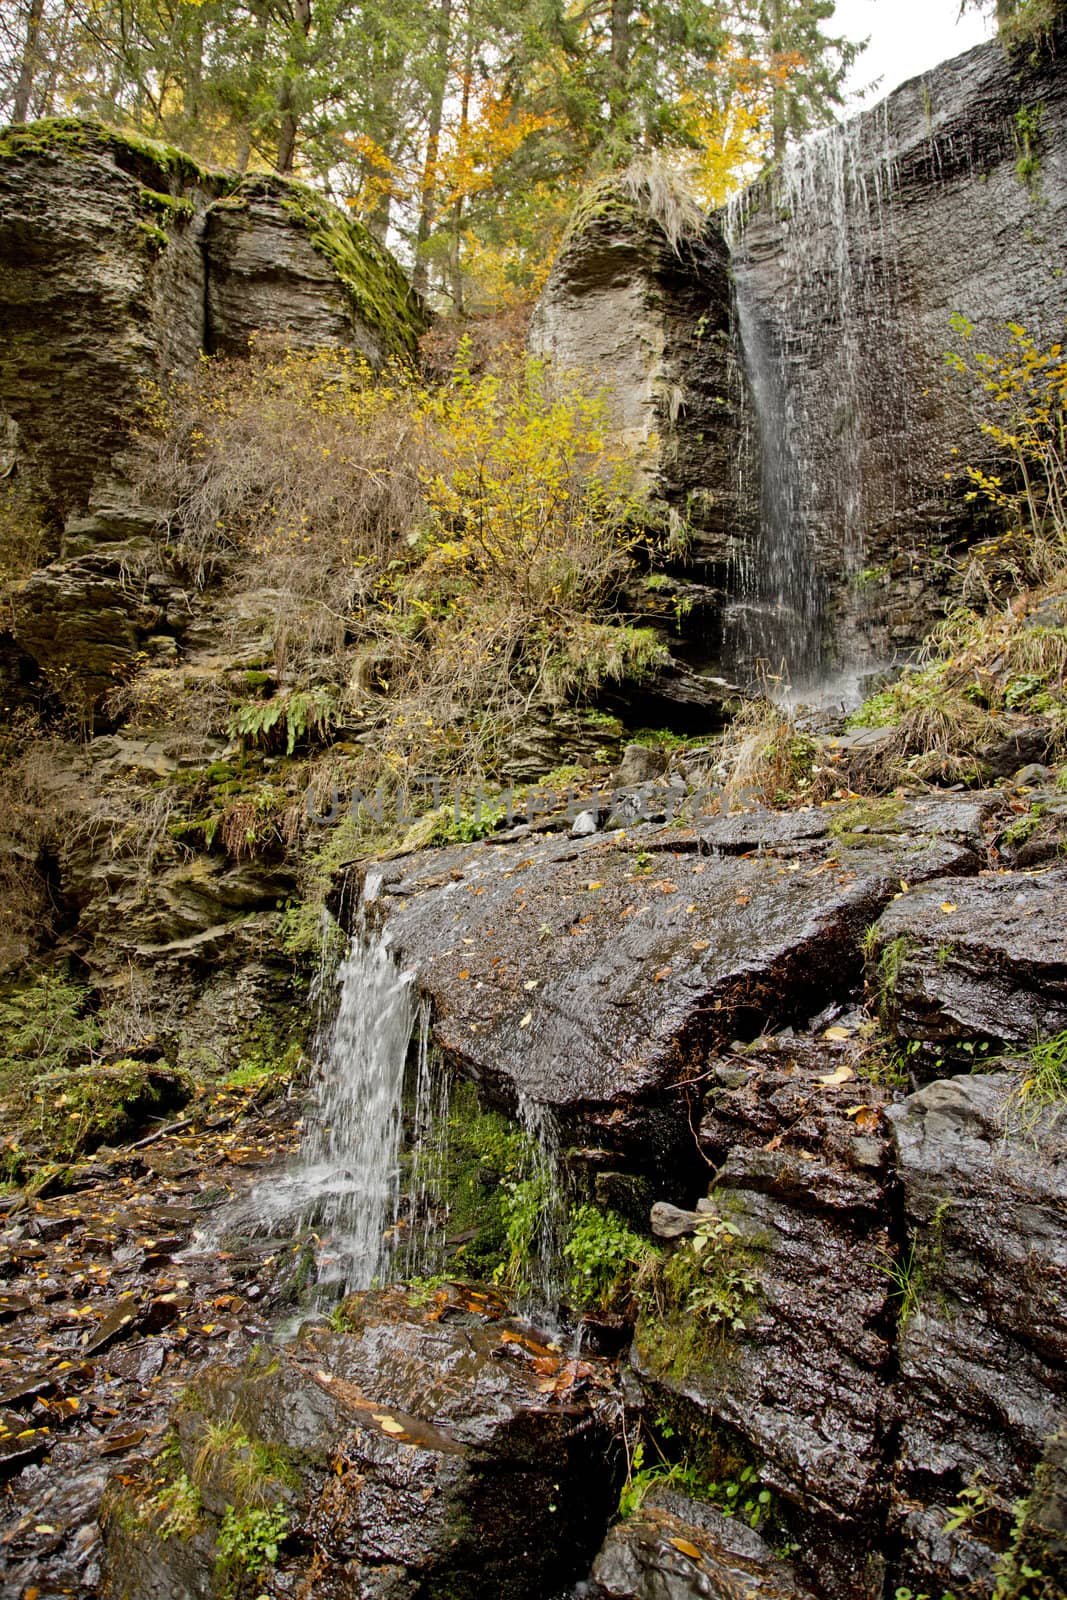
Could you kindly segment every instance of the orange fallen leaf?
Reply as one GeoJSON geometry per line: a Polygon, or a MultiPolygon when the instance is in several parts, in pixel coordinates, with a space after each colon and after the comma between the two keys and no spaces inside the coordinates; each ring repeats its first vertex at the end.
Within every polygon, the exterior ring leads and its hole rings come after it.
{"type": "Polygon", "coordinates": [[[664,981],[670,976],[671,970],[670,964],[657,971],[654,975],[654,982],[660,982],[664,981]]]}
{"type": "Polygon", "coordinates": [[[703,952],[710,948],[710,941],[702,939],[693,940],[691,948],[696,952],[703,952]]]}
{"type": "Polygon", "coordinates": [[[702,1559],[701,1553],[693,1544],[683,1539],[673,1538],[668,1542],[677,1550],[691,1560],[698,1562],[702,1559]]]}
{"type": "Polygon", "coordinates": [[[467,969],[463,969],[458,974],[458,978],[461,980],[468,980],[470,977],[470,971],[467,969]]]}

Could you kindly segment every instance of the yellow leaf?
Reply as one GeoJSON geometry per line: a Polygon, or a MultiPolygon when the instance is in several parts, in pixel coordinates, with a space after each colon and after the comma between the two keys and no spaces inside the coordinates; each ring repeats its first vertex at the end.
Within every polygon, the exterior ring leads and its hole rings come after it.
{"type": "Polygon", "coordinates": [[[851,1031],[847,1028],[839,1026],[836,1026],[826,1029],[823,1035],[824,1039],[830,1041],[843,1041],[848,1040],[851,1036],[851,1031]]]}
{"type": "Polygon", "coordinates": [[[942,903],[940,908],[943,913],[950,914],[957,910],[957,903],[946,901],[942,903]]]}
{"type": "Polygon", "coordinates": [[[392,1417],[386,1414],[372,1414],[374,1419],[386,1433],[395,1436],[405,1433],[405,1428],[392,1417]]]}
{"type": "Polygon", "coordinates": [[[817,1082],[828,1087],[837,1087],[842,1085],[855,1077],[855,1071],[850,1067],[843,1064],[830,1074],[819,1078],[817,1082]]]}
{"type": "Polygon", "coordinates": [[[701,1552],[693,1544],[683,1539],[673,1538],[668,1542],[677,1550],[691,1560],[698,1562],[702,1559],[701,1552]]]}

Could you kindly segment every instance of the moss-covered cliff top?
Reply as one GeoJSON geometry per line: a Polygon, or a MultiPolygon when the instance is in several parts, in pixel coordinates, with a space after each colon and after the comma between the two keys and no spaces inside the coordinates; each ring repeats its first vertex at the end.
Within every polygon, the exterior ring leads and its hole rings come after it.
{"type": "Polygon", "coordinates": [[[110,126],[98,120],[69,117],[43,119],[32,123],[11,125],[0,131],[0,161],[37,155],[72,156],[91,154],[109,154],[119,168],[152,188],[163,189],[174,185],[203,187],[209,194],[220,195],[233,185],[233,176],[205,168],[192,157],[174,146],[110,126]]]}
{"type": "MultiPolygon", "coordinates": [[[[102,156],[143,185],[147,206],[165,218],[168,198],[179,198],[191,190],[200,191],[205,207],[220,202],[237,210],[259,196],[278,204],[334,271],[356,317],[380,334],[390,354],[411,356],[426,325],[426,311],[394,256],[358,221],[303,183],[271,173],[245,176],[207,168],[176,147],[90,119],[52,118],[0,129],[0,163],[40,157],[56,159],[102,156]]],[[[158,226],[153,230],[157,245],[165,243],[164,231],[158,226]]]]}

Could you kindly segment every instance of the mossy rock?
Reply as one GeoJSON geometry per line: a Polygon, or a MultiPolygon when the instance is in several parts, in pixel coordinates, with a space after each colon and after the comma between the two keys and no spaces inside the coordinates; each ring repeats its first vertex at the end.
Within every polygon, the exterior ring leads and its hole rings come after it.
{"type": "Polygon", "coordinates": [[[78,157],[96,154],[109,154],[119,168],[139,180],[149,192],[161,198],[172,198],[172,186],[198,186],[220,195],[235,181],[222,173],[207,169],[178,148],[140,135],[123,131],[96,119],[56,117],[23,124],[14,124],[0,132],[0,160],[23,159],[29,157],[78,157]]]}
{"type": "Polygon", "coordinates": [[[165,1064],[120,1060],[106,1065],[94,1064],[45,1074],[14,1096],[7,1109],[17,1135],[27,1147],[37,1146],[49,1157],[63,1160],[133,1136],[153,1117],[163,1116],[187,1103],[192,1093],[192,1080],[165,1064]]]}
{"type": "Polygon", "coordinates": [[[310,244],[332,267],[356,316],[381,336],[387,353],[404,359],[415,355],[419,338],[429,324],[425,307],[392,254],[363,226],[307,186],[289,181],[271,180],[287,214],[306,230],[310,244]]]}

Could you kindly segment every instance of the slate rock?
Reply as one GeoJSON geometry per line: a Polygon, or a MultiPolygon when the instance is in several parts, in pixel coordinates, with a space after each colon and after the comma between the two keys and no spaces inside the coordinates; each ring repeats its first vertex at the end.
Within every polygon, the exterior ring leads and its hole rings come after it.
{"type": "Polygon", "coordinates": [[[936,881],[914,886],[879,917],[869,960],[871,985],[885,987],[885,952],[891,948],[892,977],[886,999],[891,1023],[900,1037],[927,1042],[933,1060],[971,1061],[960,1044],[1024,1045],[1067,1028],[1067,870],[1059,869],[1031,877],[1019,872],[985,875],[967,882],[936,881]]]}
{"type": "Polygon", "coordinates": [[[714,1507],[690,1500],[670,1489],[657,1488],[648,1494],[638,1513],[612,1528],[593,1566],[596,1594],[607,1600],[742,1600],[809,1600],[809,1591],[802,1587],[788,1564],[775,1556],[761,1537],[739,1519],[726,1517],[714,1507]]]}

